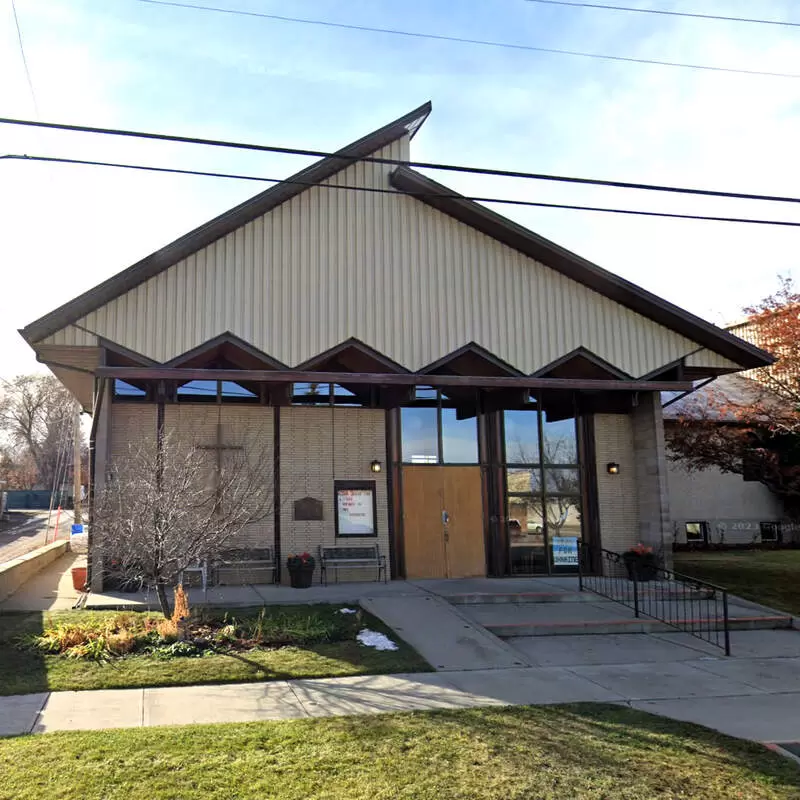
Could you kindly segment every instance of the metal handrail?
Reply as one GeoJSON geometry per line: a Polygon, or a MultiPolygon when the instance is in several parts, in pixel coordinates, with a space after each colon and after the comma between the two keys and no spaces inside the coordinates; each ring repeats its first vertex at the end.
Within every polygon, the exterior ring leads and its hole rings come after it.
{"type": "Polygon", "coordinates": [[[725,588],[664,568],[654,562],[629,566],[623,554],[581,543],[579,562],[579,586],[581,591],[591,591],[617,603],[633,609],[635,617],[647,616],[698,638],[724,650],[726,657],[731,655],[728,593],[725,588]]]}

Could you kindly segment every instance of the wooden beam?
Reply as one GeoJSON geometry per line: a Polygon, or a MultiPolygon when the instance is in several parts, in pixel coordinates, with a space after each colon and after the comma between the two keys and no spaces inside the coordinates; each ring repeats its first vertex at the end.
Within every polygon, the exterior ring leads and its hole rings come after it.
{"type": "Polygon", "coordinates": [[[186,369],[162,367],[124,367],[102,366],[95,369],[97,377],[116,378],[124,380],[174,380],[185,382],[196,380],[246,381],[279,384],[301,382],[361,384],[383,386],[424,385],[438,387],[502,388],[604,391],[690,391],[693,387],[692,382],[617,380],[570,379],[500,376],[464,376],[421,374],[322,372],[290,370],[228,370],[186,369]]]}

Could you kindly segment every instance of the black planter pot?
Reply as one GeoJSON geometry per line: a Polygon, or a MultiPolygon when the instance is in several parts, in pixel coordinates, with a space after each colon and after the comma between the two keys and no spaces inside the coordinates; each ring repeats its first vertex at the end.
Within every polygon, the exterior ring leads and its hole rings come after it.
{"type": "Polygon", "coordinates": [[[623,557],[629,579],[641,582],[648,582],[656,578],[658,566],[654,557],[650,555],[645,556],[633,555],[625,555],[623,557]]]}
{"type": "Polygon", "coordinates": [[[290,584],[292,588],[311,588],[313,577],[315,567],[309,567],[289,568],[290,584]]]}

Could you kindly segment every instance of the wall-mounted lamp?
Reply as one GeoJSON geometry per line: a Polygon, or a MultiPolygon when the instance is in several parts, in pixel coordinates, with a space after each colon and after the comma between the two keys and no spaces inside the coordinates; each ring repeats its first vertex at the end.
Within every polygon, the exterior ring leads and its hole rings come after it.
{"type": "Polygon", "coordinates": [[[379,460],[375,459],[370,464],[370,470],[374,473],[380,473],[382,470],[382,465],[379,460]]]}
{"type": "Polygon", "coordinates": [[[607,472],[612,475],[617,475],[620,471],[620,465],[615,462],[608,462],[607,465],[607,472]]]}

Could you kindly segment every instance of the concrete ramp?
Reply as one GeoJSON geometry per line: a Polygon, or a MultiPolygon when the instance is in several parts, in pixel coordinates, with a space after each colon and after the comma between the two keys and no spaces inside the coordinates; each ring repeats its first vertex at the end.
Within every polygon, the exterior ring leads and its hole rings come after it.
{"type": "Polygon", "coordinates": [[[391,597],[387,596],[363,597],[360,602],[363,608],[380,619],[393,629],[403,639],[417,650],[435,669],[443,671],[506,669],[530,665],[523,655],[482,627],[469,619],[458,609],[437,596],[400,595],[391,597]]]}

